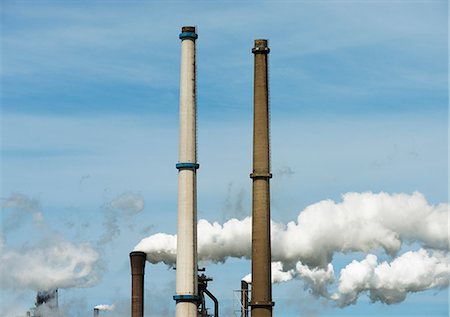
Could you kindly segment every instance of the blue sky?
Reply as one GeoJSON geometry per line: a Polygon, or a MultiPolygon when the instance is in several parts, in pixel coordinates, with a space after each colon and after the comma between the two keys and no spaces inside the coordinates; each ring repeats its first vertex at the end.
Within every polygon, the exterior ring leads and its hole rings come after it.
{"type": "MultiPolygon", "coordinates": [[[[174,165],[177,159],[180,42],[177,35],[182,25],[198,25],[197,64],[199,170],[198,183],[198,218],[222,222],[232,217],[241,218],[250,214],[251,184],[248,174],[251,170],[253,57],[250,50],[255,38],[269,38],[270,49],[271,152],[274,177],[272,183],[272,219],[282,222],[292,221],[308,205],[326,199],[340,200],[341,195],[347,192],[423,193],[431,204],[448,203],[448,1],[383,1],[250,1],[246,2],[162,1],[3,1],[1,8],[2,32],[1,59],[1,199],[5,200],[16,192],[38,201],[43,215],[52,231],[75,243],[98,241],[103,231],[107,206],[110,201],[124,193],[137,193],[143,197],[146,206],[142,212],[119,222],[120,234],[99,250],[103,258],[101,280],[92,287],[61,290],[61,302],[70,304],[72,316],[87,315],[96,304],[129,302],[128,252],[145,236],[159,232],[176,233],[177,175],[174,165]]],[[[409,295],[404,302],[393,305],[372,303],[363,295],[355,305],[341,309],[304,291],[302,283],[298,280],[274,285],[275,312],[279,316],[379,316],[448,316],[448,290],[432,290],[409,295]]],[[[161,264],[147,265],[146,292],[161,304],[147,304],[149,316],[173,315],[174,272],[161,264]]],[[[250,261],[233,259],[223,264],[207,264],[207,272],[215,278],[212,288],[229,313],[233,289],[239,288],[239,279],[250,271],[250,261]]],[[[45,234],[33,229],[32,221],[25,218],[12,230],[6,229],[11,210],[1,212],[5,243],[9,248],[20,248],[42,239],[45,234]]],[[[0,290],[3,308],[27,309],[35,301],[32,289],[0,290]]],[[[362,260],[363,254],[338,255],[334,263],[336,273],[353,259],[362,260]]]]}

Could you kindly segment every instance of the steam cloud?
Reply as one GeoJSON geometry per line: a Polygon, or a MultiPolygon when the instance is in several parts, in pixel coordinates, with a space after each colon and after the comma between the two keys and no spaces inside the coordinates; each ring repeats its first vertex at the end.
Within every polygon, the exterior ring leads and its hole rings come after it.
{"type": "Polygon", "coordinates": [[[98,276],[96,273],[96,264],[99,258],[98,253],[87,244],[75,245],[67,241],[63,241],[51,246],[23,248],[19,251],[1,249],[0,264],[0,281],[3,287],[16,288],[26,288],[36,290],[47,290],[57,288],[86,287],[95,284],[98,280],[98,276]]]}
{"type": "Polygon", "coordinates": [[[99,254],[87,243],[75,244],[65,240],[58,232],[53,232],[44,219],[43,214],[37,201],[21,194],[14,194],[4,201],[2,205],[4,212],[12,218],[16,215],[30,214],[37,229],[42,231],[47,238],[34,244],[29,242],[22,247],[14,248],[8,248],[4,235],[0,239],[0,283],[3,288],[16,289],[48,290],[58,288],[87,287],[97,283],[100,277],[98,268],[99,254]],[[7,209],[12,213],[6,213],[7,209]]]}
{"type": "MultiPolygon", "coordinates": [[[[331,200],[325,200],[309,206],[299,214],[296,222],[290,222],[286,225],[272,222],[272,273],[274,283],[300,278],[313,294],[334,300],[338,305],[343,306],[355,303],[360,293],[368,291],[371,300],[392,303],[404,300],[408,292],[415,292],[427,289],[443,287],[449,284],[448,278],[442,278],[443,274],[449,274],[448,263],[448,204],[430,205],[421,193],[415,191],[412,195],[404,194],[373,193],[369,192],[357,193],[344,193],[341,202],[337,203],[331,200]],[[336,281],[331,261],[335,253],[363,252],[378,251],[382,250],[392,257],[398,253],[403,245],[414,244],[422,248],[416,252],[408,252],[395,259],[390,263],[384,262],[378,265],[376,255],[370,254],[361,262],[353,262],[340,272],[338,291],[331,296],[327,288],[336,281]],[[422,265],[424,270],[411,272],[411,276],[417,277],[414,284],[412,278],[400,280],[396,272],[404,268],[422,265]],[[360,280],[352,280],[353,276],[358,276],[360,280]],[[426,249],[436,250],[430,253],[426,249]],[[388,282],[398,279],[396,283],[388,282]],[[433,269],[428,267],[434,265],[433,269]]],[[[251,217],[242,220],[232,219],[222,225],[202,220],[198,222],[198,256],[200,261],[223,262],[229,257],[250,259],[251,253],[251,217]]],[[[176,235],[159,233],[143,239],[134,250],[147,252],[147,261],[153,263],[163,262],[168,265],[174,265],[176,260],[176,235]]]]}
{"type": "Polygon", "coordinates": [[[378,264],[376,255],[369,254],[362,262],[354,261],[341,270],[338,292],[332,296],[342,306],[355,303],[360,293],[368,290],[371,301],[378,301],[389,304],[401,302],[405,299],[408,292],[416,292],[433,288],[443,288],[449,286],[449,258],[442,252],[437,251],[430,253],[423,249],[421,249],[415,252],[410,251],[397,258],[390,263],[384,262],[378,264]]]}
{"type": "Polygon", "coordinates": [[[102,305],[98,305],[93,308],[96,309],[106,311],[113,311],[115,309],[115,305],[113,304],[114,305],[100,304],[102,305]]]}

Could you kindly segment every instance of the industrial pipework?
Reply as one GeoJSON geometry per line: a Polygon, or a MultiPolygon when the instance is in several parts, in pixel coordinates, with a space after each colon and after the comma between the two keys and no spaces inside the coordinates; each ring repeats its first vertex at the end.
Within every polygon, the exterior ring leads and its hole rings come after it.
{"type": "Polygon", "coordinates": [[[212,281],[213,279],[209,277],[208,277],[204,274],[202,274],[198,276],[198,291],[200,300],[199,301],[198,312],[198,316],[201,317],[219,317],[219,303],[216,297],[207,289],[208,285],[208,282],[212,281]],[[213,315],[209,314],[207,307],[206,308],[205,293],[214,303],[214,313],[213,315]]]}
{"type": "Polygon", "coordinates": [[[199,302],[197,268],[197,233],[196,170],[200,167],[197,162],[196,137],[196,44],[197,35],[195,27],[191,26],[182,27],[180,36],[181,42],[181,61],[180,84],[180,109],[179,160],[176,166],[178,170],[178,217],[177,240],[176,279],[176,293],[173,297],[176,302],[176,317],[197,317],[197,307],[199,302]]]}
{"type": "Polygon", "coordinates": [[[270,169],[269,128],[268,68],[268,56],[269,52],[268,41],[263,39],[259,39],[254,41],[254,48],[251,50],[254,55],[254,120],[253,143],[253,171],[250,175],[253,182],[252,199],[252,280],[251,317],[271,317],[273,304],[272,299],[271,270],[271,250],[270,227],[270,186],[269,181],[272,176],[270,169]]]}
{"type": "Polygon", "coordinates": [[[248,317],[249,299],[249,295],[248,297],[249,291],[249,285],[247,281],[241,280],[241,317],[248,317]]]}
{"type": "MultiPolygon", "coordinates": [[[[132,290],[131,313],[132,317],[144,317],[144,277],[145,271],[146,253],[138,251],[134,251],[130,253],[130,258],[132,281],[132,290]]],[[[95,309],[94,314],[95,316],[95,309]]]]}

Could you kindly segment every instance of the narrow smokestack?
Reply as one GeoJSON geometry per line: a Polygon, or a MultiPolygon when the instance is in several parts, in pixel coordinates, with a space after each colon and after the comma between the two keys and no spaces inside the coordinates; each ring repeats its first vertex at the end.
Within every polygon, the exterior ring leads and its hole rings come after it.
{"type": "Polygon", "coordinates": [[[272,316],[272,308],[274,304],[272,301],[271,268],[270,213],[270,203],[269,180],[272,176],[270,169],[269,128],[268,78],[268,55],[269,51],[267,40],[259,39],[254,41],[254,48],[251,50],[254,55],[254,121],[253,144],[253,171],[250,176],[253,181],[252,214],[252,280],[251,317],[268,317],[272,316]]]}
{"type": "Polygon", "coordinates": [[[242,280],[241,283],[241,317],[248,317],[249,298],[248,295],[248,284],[247,282],[242,280]]]}
{"type": "Polygon", "coordinates": [[[181,41],[181,62],[180,85],[180,122],[179,159],[176,165],[178,172],[178,223],[176,273],[176,294],[173,298],[176,302],[176,317],[196,317],[198,301],[197,254],[197,230],[196,185],[196,170],[200,167],[197,162],[196,137],[196,44],[197,35],[195,27],[183,26],[179,37],[181,41]]]}
{"type": "Polygon", "coordinates": [[[94,308],[93,311],[93,315],[94,317],[98,317],[99,315],[99,309],[98,308],[94,308]]]}
{"type": "MultiPolygon", "coordinates": [[[[138,251],[134,251],[130,253],[130,258],[132,281],[132,290],[131,313],[132,317],[144,317],[144,278],[146,257],[146,253],[138,251]]],[[[94,317],[95,315],[95,309],[94,311],[94,317]]]]}

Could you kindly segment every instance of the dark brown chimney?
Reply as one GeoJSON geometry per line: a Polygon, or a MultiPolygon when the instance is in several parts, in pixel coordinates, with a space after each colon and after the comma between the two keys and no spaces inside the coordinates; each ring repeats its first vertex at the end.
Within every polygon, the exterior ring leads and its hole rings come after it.
{"type": "Polygon", "coordinates": [[[131,312],[131,317],[144,317],[144,277],[146,257],[146,253],[138,251],[134,251],[130,253],[131,272],[132,278],[132,289],[131,312]]]}
{"type": "Polygon", "coordinates": [[[269,181],[272,176],[270,169],[269,128],[268,63],[268,57],[269,49],[267,40],[259,39],[254,41],[254,48],[251,50],[254,55],[254,120],[253,143],[253,171],[250,176],[253,180],[252,203],[252,280],[251,313],[251,317],[271,317],[273,304],[272,299],[271,270],[271,250],[270,227],[270,202],[269,181]]]}

